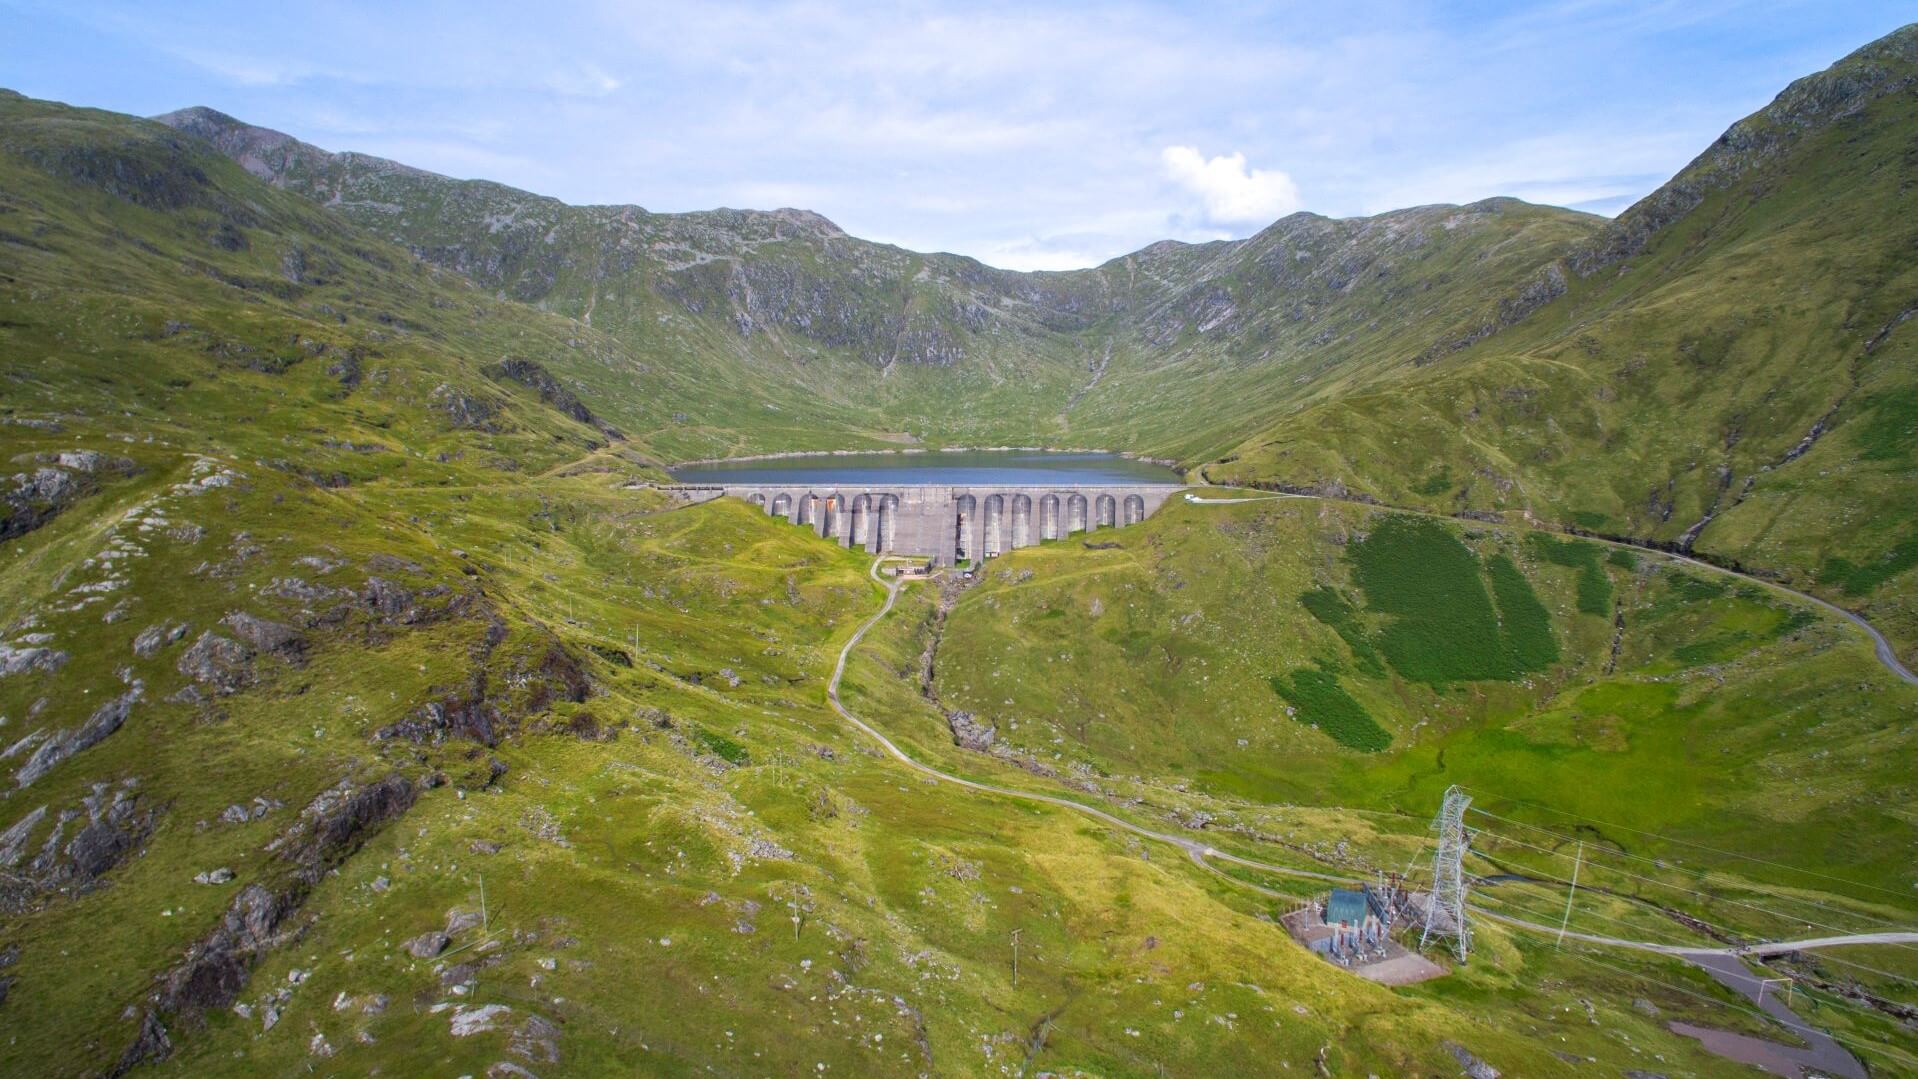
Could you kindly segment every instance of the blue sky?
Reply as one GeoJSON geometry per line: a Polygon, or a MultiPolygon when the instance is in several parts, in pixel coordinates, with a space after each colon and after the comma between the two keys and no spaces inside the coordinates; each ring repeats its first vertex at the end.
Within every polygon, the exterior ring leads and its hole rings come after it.
{"type": "Polygon", "coordinates": [[[1909,4],[1660,2],[1171,4],[1079,3],[547,3],[0,3],[0,84],[39,97],[147,115],[201,103],[332,149],[369,152],[457,176],[495,179],[574,202],[635,203],[654,210],[797,206],[820,211],[856,235],[1023,269],[1086,266],[1164,238],[1242,237],[1295,209],[1341,216],[1502,195],[1613,214],[1666,179],[1727,127],[1785,86],[1911,18],[1909,4]]]}

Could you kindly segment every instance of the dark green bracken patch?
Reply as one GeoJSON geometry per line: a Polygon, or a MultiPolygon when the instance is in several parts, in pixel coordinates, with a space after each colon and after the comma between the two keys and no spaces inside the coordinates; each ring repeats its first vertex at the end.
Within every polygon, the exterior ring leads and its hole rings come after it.
{"type": "Polygon", "coordinates": [[[1817,579],[1820,584],[1840,586],[1846,594],[1855,596],[1869,593],[1886,580],[1918,565],[1918,535],[1899,542],[1877,560],[1860,566],[1842,557],[1828,558],[1820,569],[1817,579]]]}
{"type": "Polygon", "coordinates": [[[1676,572],[1667,577],[1668,586],[1677,597],[1686,602],[1703,602],[1724,595],[1727,590],[1727,584],[1721,580],[1703,577],[1683,572],[1676,572]]]}
{"type": "Polygon", "coordinates": [[[1918,444],[1918,387],[1906,387],[1872,397],[1864,405],[1865,418],[1858,423],[1855,439],[1861,450],[1860,456],[1867,460],[1895,460],[1909,458],[1918,444]]]}
{"type": "Polygon", "coordinates": [[[1609,552],[1607,560],[1611,565],[1629,570],[1635,570],[1638,565],[1638,558],[1635,553],[1622,547],[1614,547],[1609,552]]]}
{"type": "MultiPolygon", "coordinates": [[[[1499,552],[1488,561],[1493,590],[1501,616],[1501,629],[1517,671],[1540,671],[1559,659],[1559,651],[1552,633],[1550,616],[1521,572],[1508,555],[1499,552]]],[[[1605,597],[1609,601],[1609,587],[1605,597]]]]}
{"type": "Polygon", "coordinates": [[[704,747],[717,756],[735,765],[745,765],[749,759],[749,753],[743,745],[724,735],[701,728],[695,731],[695,737],[704,747]]]}
{"type": "Polygon", "coordinates": [[[1362,672],[1382,677],[1386,673],[1379,653],[1357,618],[1357,609],[1333,588],[1326,586],[1301,595],[1299,599],[1302,606],[1316,619],[1335,631],[1348,646],[1362,672]]]}
{"type": "Polygon", "coordinates": [[[1316,727],[1342,745],[1364,752],[1377,752],[1390,747],[1391,734],[1378,725],[1360,703],[1339,686],[1336,676],[1324,670],[1300,669],[1287,676],[1273,676],[1269,680],[1273,690],[1295,709],[1295,720],[1316,727]]]}
{"type": "Polygon", "coordinates": [[[1599,545],[1584,540],[1563,540],[1541,533],[1533,533],[1529,538],[1532,553],[1541,560],[1579,570],[1577,608],[1582,613],[1603,616],[1611,614],[1612,590],[1610,580],[1599,560],[1603,550],[1599,545]]]}
{"type": "Polygon", "coordinates": [[[1609,515],[1603,512],[1591,511],[1574,511],[1571,515],[1573,522],[1581,528],[1590,529],[1601,529],[1606,527],[1610,521],[1609,515]]]}
{"type": "Polygon", "coordinates": [[[1390,619],[1378,638],[1378,648],[1396,671],[1408,679],[1433,685],[1472,680],[1511,680],[1527,670],[1539,669],[1550,639],[1541,643],[1530,608],[1543,609],[1514,565],[1511,577],[1500,582],[1501,600],[1512,605],[1519,621],[1528,625],[1517,638],[1503,629],[1484,580],[1481,563],[1469,548],[1439,522],[1407,516],[1389,516],[1363,541],[1348,548],[1355,576],[1370,609],[1390,619]]]}
{"type": "Polygon", "coordinates": [[[1439,469],[1412,487],[1413,492],[1422,495],[1435,495],[1444,494],[1455,486],[1454,482],[1447,467],[1441,465],[1439,469]]]}

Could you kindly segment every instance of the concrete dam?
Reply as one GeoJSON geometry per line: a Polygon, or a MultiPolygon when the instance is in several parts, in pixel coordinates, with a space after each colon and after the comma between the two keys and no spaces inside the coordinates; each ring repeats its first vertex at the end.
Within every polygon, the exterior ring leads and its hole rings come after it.
{"type": "Polygon", "coordinates": [[[1182,484],[1077,485],[1065,486],[921,485],[788,485],[755,483],[701,486],[698,492],[737,497],[847,547],[858,547],[869,552],[925,557],[942,566],[988,558],[1047,540],[1139,523],[1162,507],[1166,500],[1185,488],[1182,484]]]}

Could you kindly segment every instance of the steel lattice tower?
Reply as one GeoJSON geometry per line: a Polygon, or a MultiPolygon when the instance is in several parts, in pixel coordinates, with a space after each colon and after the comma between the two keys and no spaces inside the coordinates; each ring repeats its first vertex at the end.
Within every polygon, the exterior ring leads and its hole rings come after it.
{"type": "Polygon", "coordinates": [[[1462,864],[1470,838],[1463,819],[1471,798],[1456,784],[1447,790],[1434,825],[1439,831],[1439,844],[1434,861],[1434,878],[1420,941],[1421,950],[1433,936],[1454,935],[1454,952],[1461,963],[1466,960],[1470,946],[1470,932],[1466,917],[1466,887],[1462,864]],[[1441,926],[1441,914],[1450,917],[1451,929],[1441,926]]]}

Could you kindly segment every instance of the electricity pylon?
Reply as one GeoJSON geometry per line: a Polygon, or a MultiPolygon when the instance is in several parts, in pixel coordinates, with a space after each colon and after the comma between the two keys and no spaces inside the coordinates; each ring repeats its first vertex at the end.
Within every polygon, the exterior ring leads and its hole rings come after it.
{"type": "Polygon", "coordinates": [[[1470,839],[1463,818],[1471,799],[1459,786],[1452,786],[1446,791],[1440,811],[1433,824],[1439,830],[1439,843],[1434,862],[1433,886],[1427,905],[1420,945],[1421,950],[1433,936],[1453,935],[1455,954],[1461,963],[1467,959],[1470,946],[1470,932],[1466,917],[1466,887],[1462,864],[1470,839]],[[1449,916],[1451,928],[1441,926],[1441,914],[1449,916]]]}

